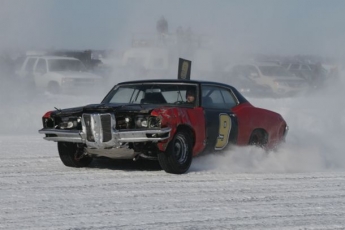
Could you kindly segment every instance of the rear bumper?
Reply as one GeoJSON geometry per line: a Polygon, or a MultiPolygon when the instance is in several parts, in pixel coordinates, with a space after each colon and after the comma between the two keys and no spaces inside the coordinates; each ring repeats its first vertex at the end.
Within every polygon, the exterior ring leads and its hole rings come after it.
{"type": "Polygon", "coordinates": [[[286,140],[286,136],[287,136],[289,130],[289,126],[287,124],[284,131],[283,140],[285,141],[286,140]]]}

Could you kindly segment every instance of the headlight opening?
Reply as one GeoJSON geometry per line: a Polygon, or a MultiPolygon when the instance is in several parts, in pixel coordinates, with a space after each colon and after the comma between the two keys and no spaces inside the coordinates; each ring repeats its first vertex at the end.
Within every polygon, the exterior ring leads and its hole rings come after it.
{"type": "Polygon", "coordinates": [[[135,124],[137,128],[160,128],[161,126],[161,121],[159,117],[151,116],[144,116],[140,115],[136,117],[135,124]]]}

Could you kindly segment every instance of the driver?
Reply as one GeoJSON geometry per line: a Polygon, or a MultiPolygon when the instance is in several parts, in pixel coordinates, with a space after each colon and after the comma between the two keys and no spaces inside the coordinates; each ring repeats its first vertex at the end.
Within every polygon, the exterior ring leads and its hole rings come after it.
{"type": "Polygon", "coordinates": [[[196,91],[194,87],[192,88],[187,89],[186,94],[186,102],[190,104],[194,104],[195,103],[196,91]]]}

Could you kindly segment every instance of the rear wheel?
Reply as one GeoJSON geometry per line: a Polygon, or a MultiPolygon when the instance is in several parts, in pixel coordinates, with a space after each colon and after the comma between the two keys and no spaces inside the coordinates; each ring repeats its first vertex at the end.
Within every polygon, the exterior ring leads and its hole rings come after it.
{"type": "Polygon", "coordinates": [[[60,158],[64,165],[68,166],[69,167],[87,167],[92,161],[92,157],[88,156],[84,154],[84,149],[83,147],[79,147],[78,144],[74,143],[66,142],[58,142],[58,150],[60,158]]]}
{"type": "Polygon", "coordinates": [[[257,129],[252,132],[249,142],[249,145],[253,145],[255,146],[264,148],[266,146],[268,139],[267,141],[267,136],[264,130],[257,129]]]}
{"type": "Polygon", "coordinates": [[[169,144],[165,152],[158,154],[158,159],[161,167],[168,173],[178,174],[182,174],[186,172],[190,167],[192,160],[192,143],[191,138],[186,131],[178,131],[175,135],[173,139],[169,144]]]}

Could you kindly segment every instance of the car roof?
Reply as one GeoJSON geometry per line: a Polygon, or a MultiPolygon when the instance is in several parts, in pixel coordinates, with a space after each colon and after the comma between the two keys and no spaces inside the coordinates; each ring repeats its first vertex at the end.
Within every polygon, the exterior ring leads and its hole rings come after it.
{"type": "Polygon", "coordinates": [[[176,83],[195,84],[208,84],[222,86],[227,87],[231,87],[233,86],[229,85],[223,83],[210,81],[200,80],[192,80],[174,79],[147,79],[145,80],[141,80],[127,81],[118,83],[119,85],[122,84],[128,84],[147,83],[176,83]]]}
{"type": "MultiPolygon", "coordinates": [[[[113,89],[120,85],[131,84],[150,83],[176,83],[195,84],[202,84],[218,86],[228,88],[230,88],[237,98],[237,100],[241,103],[248,102],[246,98],[234,87],[230,85],[218,82],[209,81],[199,80],[192,80],[172,79],[146,79],[148,80],[143,80],[127,81],[121,82],[114,86],[113,89]]],[[[110,91],[106,97],[110,94],[111,91],[110,91]]]]}
{"type": "Polygon", "coordinates": [[[71,57],[61,56],[53,56],[37,55],[29,55],[31,56],[27,56],[27,58],[42,58],[51,60],[52,59],[60,59],[67,60],[65,59],[72,60],[79,60],[79,59],[71,57]]]}
{"type": "Polygon", "coordinates": [[[44,58],[49,59],[64,59],[67,60],[65,59],[72,60],[79,60],[79,59],[71,57],[59,56],[43,56],[44,58]]]}
{"type": "Polygon", "coordinates": [[[217,86],[228,88],[230,88],[234,93],[239,101],[239,102],[244,103],[242,102],[247,102],[247,99],[234,87],[230,85],[223,83],[211,81],[199,80],[192,80],[172,79],[146,79],[148,80],[143,80],[127,81],[116,84],[119,85],[131,84],[150,83],[174,83],[193,84],[201,84],[217,86]]]}

